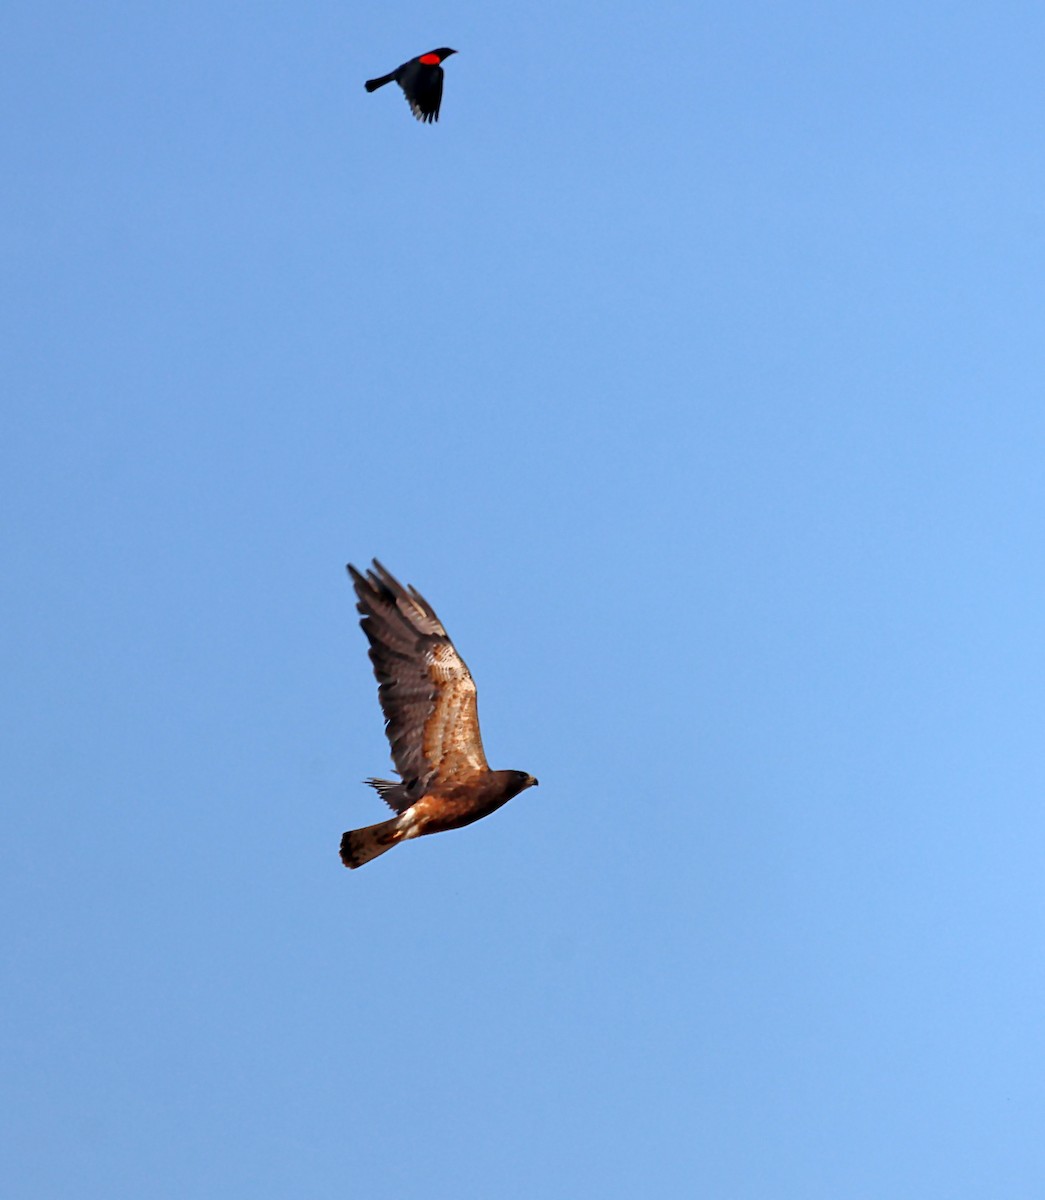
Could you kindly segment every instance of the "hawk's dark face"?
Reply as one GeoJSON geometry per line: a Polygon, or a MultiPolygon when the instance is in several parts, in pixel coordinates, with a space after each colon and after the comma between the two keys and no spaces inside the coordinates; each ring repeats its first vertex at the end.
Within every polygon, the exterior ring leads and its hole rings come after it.
{"type": "Polygon", "coordinates": [[[534,777],[525,772],[519,771],[512,771],[514,794],[518,794],[530,787],[534,787],[539,786],[538,780],[534,777]]]}

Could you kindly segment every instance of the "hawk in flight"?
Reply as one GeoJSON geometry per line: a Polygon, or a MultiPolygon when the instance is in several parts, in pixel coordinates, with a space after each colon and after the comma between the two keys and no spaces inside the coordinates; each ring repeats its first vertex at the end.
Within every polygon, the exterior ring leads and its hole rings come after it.
{"type": "Polygon", "coordinates": [[[379,697],[398,781],[371,778],[366,780],[398,815],[381,823],[343,834],[340,851],[344,866],[355,869],[407,839],[465,826],[486,816],[539,781],[524,771],[489,769],[480,737],[474,680],[429,603],[413,588],[404,587],[375,559],[365,576],[348,564],[379,690],[379,697]]]}

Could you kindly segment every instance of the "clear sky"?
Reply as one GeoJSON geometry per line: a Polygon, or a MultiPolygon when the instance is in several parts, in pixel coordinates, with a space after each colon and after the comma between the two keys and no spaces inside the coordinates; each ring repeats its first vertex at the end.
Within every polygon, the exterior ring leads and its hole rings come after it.
{"type": "Polygon", "coordinates": [[[0,962],[4,1191],[20,1200],[621,1198],[1040,1200],[1045,1188],[1045,222],[1040,4],[590,4],[82,3],[10,0],[3,12],[2,345],[4,866],[0,876],[10,943],[0,962]],[[533,772],[542,784],[473,828],[413,843],[352,874],[337,860],[341,832],[386,814],[362,778],[390,769],[375,689],[343,564],[375,556],[429,597],[474,672],[490,763],[533,772]],[[363,80],[436,46],[453,45],[440,124],[417,125],[396,88],[365,95],[363,80]]]}

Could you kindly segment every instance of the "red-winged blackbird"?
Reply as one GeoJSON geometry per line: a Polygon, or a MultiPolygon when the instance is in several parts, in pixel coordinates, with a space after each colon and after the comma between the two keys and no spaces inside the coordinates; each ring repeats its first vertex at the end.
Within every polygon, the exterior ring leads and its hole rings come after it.
{"type": "Polygon", "coordinates": [[[403,64],[390,74],[366,81],[365,89],[371,92],[393,81],[401,87],[414,115],[419,121],[431,123],[438,120],[441,102],[444,73],[440,63],[457,51],[447,48],[441,48],[419,56],[403,64]]]}

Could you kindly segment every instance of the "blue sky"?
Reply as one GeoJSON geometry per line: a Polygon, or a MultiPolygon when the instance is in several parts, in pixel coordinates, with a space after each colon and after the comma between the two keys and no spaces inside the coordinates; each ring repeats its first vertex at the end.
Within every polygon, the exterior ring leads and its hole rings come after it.
{"type": "Polygon", "coordinates": [[[1045,850],[1043,725],[1045,246],[1040,67],[1045,15],[1036,5],[530,5],[496,13],[471,5],[14,3],[5,9],[0,253],[3,265],[3,742],[9,947],[1,969],[5,1179],[18,1197],[627,1197],[1040,1197],[1045,1181],[1045,850]],[[535,773],[542,784],[473,828],[412,844],[351,875],[336,857],[341,831],[384,815],[363,777],[388,772],[387,745],[343,563],[377,556],[431,600],[476,676],[490,762],[535,773]],[[420,127],[391,88],[367,97],[362,81],[434,46],[453,45],[440,124],[420,127]]]}

